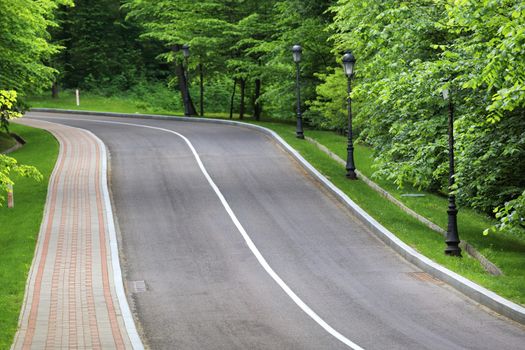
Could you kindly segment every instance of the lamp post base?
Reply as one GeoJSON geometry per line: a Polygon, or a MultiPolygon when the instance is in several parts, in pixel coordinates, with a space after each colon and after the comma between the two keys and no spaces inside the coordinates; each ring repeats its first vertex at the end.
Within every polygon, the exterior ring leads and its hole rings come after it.
{"type": "Polygon", "coordinates": [[[305,138],[303,133],[301,132],[296,132],[296,138],[303,139],[305,138]]]}
{"type": "Polygon", "coordinates": [[[452,244],[447,242],[447,244],[449,244],[445,250],[445,254],[450,256],[461,257],[461,249],[458,245],[458,243],[452,244]]]}
{"type": "Polygon", "coordinates": [[[357,180],[357,176],[354,170],[348,170],[346,176],[348,179],[353,180],[357,180]]]}
{"type": "Polygon", "coordinates": [[[450,195],[449,200],[449,209],[447,210],[448,216],[448,222],[447,235],[445,241],[447,245],[445,250],[445,254],[450,256],[461,257],[461,249],[459,246],[460,241],[458,232],[457,223],[457,210],[455,204],[455,197],[450,195]]]}

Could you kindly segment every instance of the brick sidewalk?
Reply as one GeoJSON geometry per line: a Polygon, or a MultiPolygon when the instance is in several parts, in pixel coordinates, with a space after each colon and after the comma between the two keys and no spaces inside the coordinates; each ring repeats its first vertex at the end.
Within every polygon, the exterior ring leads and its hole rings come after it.
{"type": "Polygon", "coordinates": [[[32,120],[25,120],[22,124],[43,128],[53,133],[61,145],[58,159],[50,181],[45,212],[38,239],[37,248],[30,273],[20,320],[20,325],[12,349],[132,349],[117,297],[113,275],[110,239],[106,210],[112,210],[106,207],[103,188],[105,176],[102,165],[104,148],[93,135],[80,129],[32,120]]]}

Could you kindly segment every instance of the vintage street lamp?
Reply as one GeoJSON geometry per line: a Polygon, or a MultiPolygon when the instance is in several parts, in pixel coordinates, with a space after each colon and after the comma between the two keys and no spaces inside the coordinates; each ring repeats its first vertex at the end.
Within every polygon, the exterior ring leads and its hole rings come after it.
{"type": "Polygon", "coordinates": [[[185,65],[185,89],[186,91],[184,95],[184,102],[185,116],[190,116],[190,112],[189,83],[189,65],[190,47],[188,44],[184,44],[182,47],[185,65]]]}
{"type": "Polygon", "coordinates": [[[300,93],[300,65],[302,49],[300,45],[295,45],[292,47],[293,59],[296,65],[296,85],[297,107],[297,117],[296,136],[297,138],[304,139],[303,127],[302,122],[301,102],[300,93]]]}
{"type": "Polygon", "coordinates": [[[346,168],[347,172],[346,177],[349,179],[354,180],[358,178],[355,172],[354,153],[353,139],[352,120],[351,97],[351,80],[353,76],[354,67],[356,60],[352,53],[349,51],[347,51],[342,59],[344,71],[347,78],[347,92],[348,126],[348,135],[347,158],[346,168]]]}
{"type": "Polygon", "coordinates": [[[454,158],[454,107],[450,90],[447,88],[443,90],[443,98],[448,101],[449,112],[448,119],[448,137],[449,153],[448,151],[449,159],[449,194],[448,198],[449,202],[447,213],[448,213],[448,227],[445,241],[447,245],[445,252],[446,255],[461,257],[461,249],[459,245],[460,242],[457,225],[457,213],[458,211],[456,207],[455,196],[453,192],[455,181],[454,158]]]}

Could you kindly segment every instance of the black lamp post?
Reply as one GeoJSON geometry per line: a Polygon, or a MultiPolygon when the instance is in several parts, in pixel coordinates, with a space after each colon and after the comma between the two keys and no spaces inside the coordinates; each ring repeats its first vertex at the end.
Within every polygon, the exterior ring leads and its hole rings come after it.
{"type": "Polygon", "coordinates": [[[182,47],[183,54],[185,63],[185,89],[186,91],[184,95],[184,102],[185,116],[190,116],[190,111],[189,84],[189,66],[188,62],[190,54],[190,47],[188,44],[184,44],[182,47]]]}
{"type": "Polygon", "coordinates": [[[303,127],[302,122],[301,102],[300,93],[300,65],[302,49],[300,45],[295,45],[292,47],[293,59],[296,65],[296,85],[297,107],[297,117],[296,136],[297,138],[304,139],[303,127]]]}
{"type": "Polygon", "coordinates": [[[352,53],[349,51],[347,51],[342,59],[345,74],[347,77],[347,92],[348,126],[348,135],[347,158],[346,168],[347,172],[346,177],[349,179],[354,180],[358,178],[355,172],[354,154],[353,137],[352,120],[351,97],[351,80],[353,76],[354,67],[356,60],[352,53]]]}
{"type": "Polygon", "coordinates": [[[454,124],[454,108],[451,94],[448,88],[443,90],[443,98],[448,101],[449,112],[448,119],[448,124],[449,166],[449,203],[447,212],[448,214],[448,227],[445,241],[447,245],[445,252],[446,255],[461,257],[461,249],[459,245],[460,242],[457,225],[457,211],[455,200],[455,196],[452,191],[455,183],[454,156],[454,124]]]}

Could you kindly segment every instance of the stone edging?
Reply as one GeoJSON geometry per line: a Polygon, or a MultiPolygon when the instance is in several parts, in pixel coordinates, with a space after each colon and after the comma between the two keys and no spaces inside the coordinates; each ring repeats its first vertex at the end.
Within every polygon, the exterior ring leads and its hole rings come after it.
{"type": "MultiPolygon", "coordinates": [[[[422,223],[429,228],[435,231],[445,237],[447,232],[444,229],[408,207],[394,196],[367,177],[358,170],[356,169],[355,171],[359,179],[365,183],[375,191],[401,209],[406,213],[422,223]]],[[[462,240],[459,244],[461,248],[474,258],[479,261],[483,268],[489,273],[496,276],[503,274],[501,270],[466,241],[462,240]]],[[[316,145],[319,149],[341,165],[345,166],[346,162],[326,147],[310,137],[304,137],[307,141],[316,145]]]]}
{"type": "Polygon", "coordinates": [[[1,152],[0,153],[1,154],[8,154],[17,150],[23,146],[22,144],[17,141],[15,145],[12,147],[8,149],[1,152]]]}
{"type": "Polygon", "coordinates": [[[508,300],[493,292],[442,266],[431,260],[403,242],[362,209],[309,163],[294,149],[272,130],[256,125],[236,121],[190,117],[180,117],[143,114],[135,114],[100,112],[52,109],[37,108],[31,111],[36,112],[53,112],[58,113],[122,117],[146,119],[173,120],[233,125],[245,127],[259,131],[273,138],[294,158],[304,167],[306,171],[319,180],[322,185],[326,188],[373,232],[384,242],[407,260],[426,272],[443,281],[475,301],[521,324],[525,324],[525,307],[508,300]]]}

